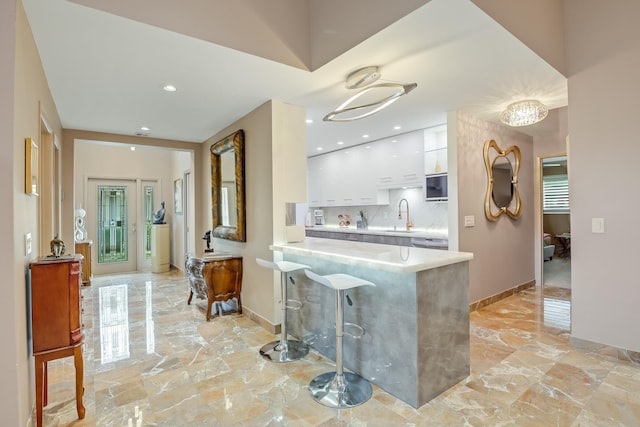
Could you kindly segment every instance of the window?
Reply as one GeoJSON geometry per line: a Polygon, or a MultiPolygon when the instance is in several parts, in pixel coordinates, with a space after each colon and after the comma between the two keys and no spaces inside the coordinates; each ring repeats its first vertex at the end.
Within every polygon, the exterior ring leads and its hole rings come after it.
{"type": "Polygon", "coordinates": [[[565,174],[561,175],[551,175],[543,176],[543,214],[566,214],[570,213],[568,175],[565,174]]]}

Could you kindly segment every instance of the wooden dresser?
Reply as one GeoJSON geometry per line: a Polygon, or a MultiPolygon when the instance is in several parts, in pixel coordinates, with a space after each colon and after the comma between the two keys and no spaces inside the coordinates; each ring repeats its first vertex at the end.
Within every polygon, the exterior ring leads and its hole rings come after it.
{"type": "Polygon", "coordinates": [[[92,240],[81,242],[75,242],[75,251],[77,254],[81,254],[84,258],[82,265],[82,284],[85,286],[90,286],[92,278],[92,271],[91,252],[92,240]]]}
{"type": "Polygon", "coordinates": [[[83,403],[83,361],[82,350],[83,336],[81,316],[81,273],[83,257],[79,255],[56,258],[44,257],[30,264],[31,280],[31,304],[32,338],[35,363],[36,391],[36,426],[42,426],[42,408],[47,405],[47,361],[73,356],[76,373],[76,406],[79,419],[83,419],[85,414],[83,403]]]}
{"type": "Polygon", "coordinates": [[[216,301],[226,301],[236,297],[238,304],[238,312],[242,313],[241,297],[242,277],[243,273],[242,266],[242,257],[237,256],[233,256],[221,258],[200,258],[187,255],[185,262],[185,268],[190,284],[190,293],[187,303],[190,304],[194,295],[198,298],[207,300],[207,309],[206,320],[209,320],[216,315],[212,313],[212,304],[216,301]]]}

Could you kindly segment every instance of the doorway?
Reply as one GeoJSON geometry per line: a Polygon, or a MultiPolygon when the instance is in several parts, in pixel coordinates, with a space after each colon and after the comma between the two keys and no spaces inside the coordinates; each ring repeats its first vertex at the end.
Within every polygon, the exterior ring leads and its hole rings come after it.
{"type": "Polygon", "coordinates": [[[539,158],[541,174],[541,183],[542,233],[542,286],[556,288],[571,289],[571,235],[570,212],[569,181],[567,155],[564,153],[559,155],[545,156],[539,158]]]}
{"type": "Polygon", "coordinates": [[[96,236],[97,244],[94,249],[94,274],[111,274],[137,271],[137,203],[136,180],[111,180],[89,179],[88,192],[88,212],[93,213],[92,220],[88,220],[89,231],[91,236],[96,236]]]}

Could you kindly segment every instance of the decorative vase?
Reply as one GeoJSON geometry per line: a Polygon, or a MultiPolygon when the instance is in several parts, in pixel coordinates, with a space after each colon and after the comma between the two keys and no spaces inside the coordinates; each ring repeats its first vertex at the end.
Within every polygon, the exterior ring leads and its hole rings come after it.
{"type": "Polygon", "coordinates": [[[51,239],[50,245],[51,251],[53,256],[57,258],[58,258],[64,254],[65,249],[65,245],[63,241],[59,239],[57,233],[52,241],[51,239]]]}

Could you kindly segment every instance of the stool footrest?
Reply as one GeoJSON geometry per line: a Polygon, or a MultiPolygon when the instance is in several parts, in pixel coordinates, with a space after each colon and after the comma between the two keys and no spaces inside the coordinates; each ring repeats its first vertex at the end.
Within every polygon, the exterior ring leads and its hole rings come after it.
{"type": "Polygon", "coordinates": [[[355,339],[360,339],[365,335],[365,331],[363,327],[359,325],[353,323],[347,322],[343,322],[344,327],[351,327],[356,329],[360,332],[357,334],[352,334],[350,333],[345,330],[343,330],[343,334],[347,335],[352,338],[355,339]]]}
{"type": "Polygon", "coordinates": [[[287,298],[285,307],[288,309],[296,310],[300,310],[303,306],[303,304],[301,301],[290,299],[288,299],[287,298]]]}

